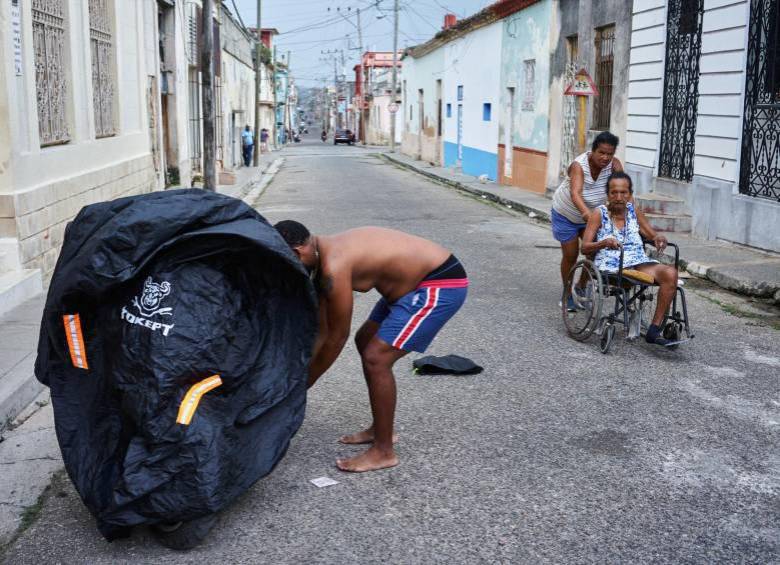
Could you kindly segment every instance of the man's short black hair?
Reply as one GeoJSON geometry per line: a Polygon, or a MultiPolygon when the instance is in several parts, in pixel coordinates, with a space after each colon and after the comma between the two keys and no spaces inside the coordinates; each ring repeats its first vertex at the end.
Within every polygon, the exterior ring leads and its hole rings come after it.
{"type": "Polygon", "coordinates": [[[302,224],[293,220],[283,220],[274,225],[275,229],[280,233],[285,241],[292,247],[296,247],[304,244],[307,242],[311,235],[308,229],[302,224]]]}
{"type": "Polygon", "coordinates": [[[611,181],[619,179],[623,179],[627,180],[630,194],[633,194],[633,184],[632,180],[630,176],[624,172],[620,171],[621,172],[614,172],[608,177],[606,187],[606,193],[609,194],[609,189],[611,181]]]}
{"type": "Polygon", "coordinates": [[[605,131],[598,134],[595,138],[592,144],[592,150],[595,151],[599,145],[603,144],[613,146],[611,147],[617,148],[619,144],[619,138],[615,135],[608,131],[605,131]]]}

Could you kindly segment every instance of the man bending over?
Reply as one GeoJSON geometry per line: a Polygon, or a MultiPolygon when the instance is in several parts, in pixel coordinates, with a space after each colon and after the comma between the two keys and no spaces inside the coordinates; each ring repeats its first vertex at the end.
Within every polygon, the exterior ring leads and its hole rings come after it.
{"type": "Polygon", "coordinates": [[[381,296],[370,315],[357,332],[355,338],[369,392],[373,423],[367,430],[339,439],[344,444],[374,443],[365,452],[353,458],[336,460],[337,465],[342,471],[361,472],[396,466],[399,462],[393,448],[393,427],[396,398],[396,389],[392,366],[410,351],[424,352],[440,329],[459,309],[467,297],[468,279],[463,266],[448,250],[433,242],[395,230],[373,227],[358,228],[327,236],[314,236],[300,223],[286,219],[275,226],[312,275],[320,295],[320,328],[309,370],[309,388],[334,363],[349,337],[353,306],[353,291],[366,292],[375,288],[381,296]]]}

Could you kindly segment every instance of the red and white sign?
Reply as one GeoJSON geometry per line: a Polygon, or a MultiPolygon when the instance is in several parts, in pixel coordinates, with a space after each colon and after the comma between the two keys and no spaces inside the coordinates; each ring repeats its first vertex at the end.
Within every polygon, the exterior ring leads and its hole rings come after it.
{"type": "Polygon", "coordinates": [[[581,68],[576,74],[573,82],[568,86],[564,92],[565,95],[580,96],[598,96],[599,92],[593,80],[584,68],[581,68]]]}
{"type": "Polygon", "coordinates": [[[391,113],[396,113],[399,109],[399,107],[397,103],[391,103],[388,107],[388,111],[391,113]]]}

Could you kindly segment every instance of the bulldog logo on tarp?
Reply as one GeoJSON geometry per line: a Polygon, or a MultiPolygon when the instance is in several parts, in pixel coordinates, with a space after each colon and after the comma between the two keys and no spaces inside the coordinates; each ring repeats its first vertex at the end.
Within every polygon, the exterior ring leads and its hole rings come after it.
{"type": "Polygon", "coordinates": [[[159,283],[153,281],[152,277],[148,277],[144,283],[141,295],[133,298],[132,303],[139,314],[131,313],[126,307],[122,307],[121,318],[132,325],[138,325],[156,331],[162,330],[163,335],[167,336],[174,325],[152,320],[154,316],[173,316],[172,307],[161,307],[162,300],[171,293],[172,286],[167,280],[159,283]]]}

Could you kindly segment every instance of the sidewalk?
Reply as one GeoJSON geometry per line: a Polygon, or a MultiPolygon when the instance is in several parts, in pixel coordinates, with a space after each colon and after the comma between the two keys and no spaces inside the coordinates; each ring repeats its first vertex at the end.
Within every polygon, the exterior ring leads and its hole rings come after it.
{"type": "MultiPolygon", "coordinates": [[[[761,251],[721,241],[707,241],[695,239],[688,234],[675,233],[669,235],[669,239],[680,246],[681,266],[692,274],[707,279],[725,289],[752,296],[774,299],[780,305],[780,255],[761,251]]],[[[550,218],[551,200],[538,193],[490,182],[482,183],[476,178],[446,168],[434,166],[399,153],[383,153],[382,157],[403,167],[455,188],[484,198],[527,214],[531,217],[549,224],[550,218]]],[[[673,261],[673,255],[667,253],[666,258],[673,261]]]]}
{"type": "Polygon", "coordinates": [[[253,184],[259,181],[264,173],[279,156],[282,151],[279,150],[261,154],[259,158],[259,167],[242,167],[229,174],[235,175],[235,183],[231,184],[219,184],[217,188],[217,192],[240,199],[244,198],[251,189],[253,184]]]}

